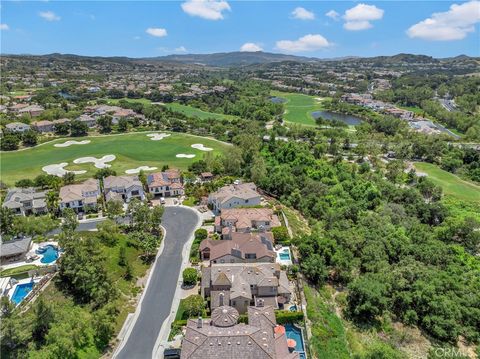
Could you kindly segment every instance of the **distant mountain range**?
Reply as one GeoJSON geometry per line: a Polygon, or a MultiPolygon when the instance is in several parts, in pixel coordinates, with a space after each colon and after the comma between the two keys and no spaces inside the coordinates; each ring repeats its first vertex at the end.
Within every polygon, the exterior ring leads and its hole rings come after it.
{"type": "Polygon", "coordinates": [[[263,52],[234,52],[203,54],[179,54],[155,57],[143,58],[113,57],[86,56],[67,54],[61,54],[57,53],[37,56],[33,55],[2,55],[5,56],[23,56],[32,58],[37,57],[48,59],[54,59],[100,61],[106,61],[118,63],[156,63],[160,62],[190,65],[198,65],[218,67],[245,66],[249,65],[291,61],[292,62],[313,63],[318,62],[333,61],[380,63],[388,64],[391,63],[436,63],[442,61],[479,61],[480,59],[463,55],[449,58],[439,59],[424,55],[404,54],[399,54],[391,56],[363,57],[350,56],[346,57],[321,59],[319,58],[273,53],[263,52]]]}

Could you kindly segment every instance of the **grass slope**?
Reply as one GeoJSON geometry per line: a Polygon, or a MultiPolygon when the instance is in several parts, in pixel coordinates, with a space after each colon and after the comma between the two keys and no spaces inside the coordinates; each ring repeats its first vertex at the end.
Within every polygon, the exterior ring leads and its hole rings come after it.
{"type": "Polygon", "coordinates": [[[91,177],[98,169],[94,167],[92,163],[82,164],[73,164],[73,160],[82,157],[90,156],[99,157],[113,153],[118,158],[110,163],[117,174],[124,174],[125,170],[145,165],[161,168],[164,164],[181,169],[186,169],[193,161],[201,159],[206,152],[191,148],[192,144],[201,143],[214,149],[213,153],[220,153],[227,145],[221,142],[210,139],[179,133],[171,133],[171,136],[159,141],[151,141],[145,132],[93,137],[75,138],[73,139],[79,141],[87,139],[92,142],[85,145],[75,145],[63,148],[54,147],[54,143],[62,143],[73,138],[62,138],[33,148],[20,151],[1,153],[1,167],[0,172],[3,183],[10,185],[23,178],[33,178],[39,174],[43,174],[42,167],[46,165],[68,162],[67,170],[87,170],[87,174],[77,175],[79,179],[91,177]],[[196,154],[195,158],[176,158],[176,154],[196,154]]]}
{"type": "Polygon", "coordinates": [[[450,196],[463,201],[476,203],[480,203],[480,186],[476,185],[473,183],[463,180],[451,173],[443,170],[433,164],[421,162],[417,162],[413,164],[417,170],[427,174],[430,179],[437,185],[441,186],[446,196],[450,196]]]}
{"type": "Polygon", "coordinates": [[[297,93],[289,93],[277,91],[272,91],[270,95],[285,99],[286,101],[284,105],[286,109],[284,116],[285,121],[305,125],[315,126],[316,124],[314,119],[311,114],[314,111],[318,111],[324,109],[320,101],[313,96],[306,95],[297,93]]]}

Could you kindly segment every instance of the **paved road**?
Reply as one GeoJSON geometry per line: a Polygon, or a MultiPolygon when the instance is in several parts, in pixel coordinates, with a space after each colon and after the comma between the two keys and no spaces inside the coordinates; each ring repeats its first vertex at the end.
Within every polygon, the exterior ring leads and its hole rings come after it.
{"type": "Polygon", "coordinates": [[[177,284],[182,261],[182,248],[191,236],[198,222],[197,214],[193,210],[182,207],[166,207],[162,220],[162,225],[166,230],[166,234],[163,252],[157,260],[149,283],[142,301],[139,315],[129,336],[125,338],[126,342],[115,358],[121,359],[150,359],[159,333],[162,325],[169,315],[177,284]]]}

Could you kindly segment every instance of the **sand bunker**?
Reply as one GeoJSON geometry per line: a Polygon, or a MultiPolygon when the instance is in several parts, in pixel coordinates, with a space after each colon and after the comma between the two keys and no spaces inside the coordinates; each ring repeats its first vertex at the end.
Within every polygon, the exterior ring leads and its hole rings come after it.
{"type": "Polygon", "coordinates": [[[61,177],[67,173],[82,174],[86,173],[88,171],[83,170],[77,171],[72,171],[66,170],[63,168],[69,164],[65,162],[64,163],[54,164],[49,165],[42,167],[43,171],[50,175],[54,175],[60,177],[61,177]]]}
{"type": "Polygon", "coordinates": [[[83,145],[87,144],[91,142],[90,140],[76,141],[75,140],[71,141],[70,140],[63,143],[54,144],[54,147],[68,147],[72,145],[83,145]]]}
{"type": "Polygon", "coordinates": [[[141,170],[146,171],[150,171],[158,169],[156,168],[158,167],[141,166],[134,169],[129,169],[125,171],[125,173],[130,174],[136,174],[140,172],[141,170]]]}
{"type": "Polygon", "coordinates": [[[176,157],[179,158],[194,158],[195,156],[195,154],[185,154],[181,153],[183,154],[177,154],[176,157]]]}
{"type": "Polygon", "coordinates": [[[162,139],[170,136],[170,134],[162,133],[155,133],[153,134],[147,134],[148,138],[149,136],[151,140],[156,141],[162,140],[162,139]]]}
{"type": "Polygon", "coordinates": [[[106,163],[106,162],[110,162],[116,159],[116,155],[106,155],[98,159],[94,157],[84,157],[76,159],[73,162],[76,164],[90,163],[94,163],[94,166],[99,169],[111,167],[111,165],[106,163]]]}
{"type": "Polygon", "coordinates": [[[203,151],[211,151],[214,149],[212,148],[206,147],[202,144],[192,144],[191,147],[195,149],[197,149],[203,151]]]}

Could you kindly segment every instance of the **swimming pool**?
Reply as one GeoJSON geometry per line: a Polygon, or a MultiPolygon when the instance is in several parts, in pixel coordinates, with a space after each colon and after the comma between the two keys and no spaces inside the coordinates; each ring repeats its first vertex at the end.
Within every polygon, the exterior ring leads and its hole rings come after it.
{"type": "Polygon", "coordinates": [[[13,294],[11,300],[17,305],[24,299],[33,288],[34,284],[33,282],[29,282],[27,283],[19,284],[17,285],[13,294]]]}
{"type": "Polygon", "coordinates": [[[51,245],[48,245],[37,249],[36,253],[38,254],[42,254],[43,256],[40,261],[42,263],[51,263],[58,259],[58,250],[55,246],[51,245]]]}
{"type": "Polygon", "coordinates": [[[286,249],[283,249],[283,251],[279,253],[279,256],[281,260],[291,260],[290,253],[289,249],[288,248],[284,248],[286,249]]]}
{"type": "Polygon", "coordinates": [[[305,359],[306,357],[304,343],[301,329],[296,326],[293,324],[286,324],[285,326],[287,338],[295,340],[296,344],[294,351],[299,353],[300,354],[300,358],[305,359]]]}

